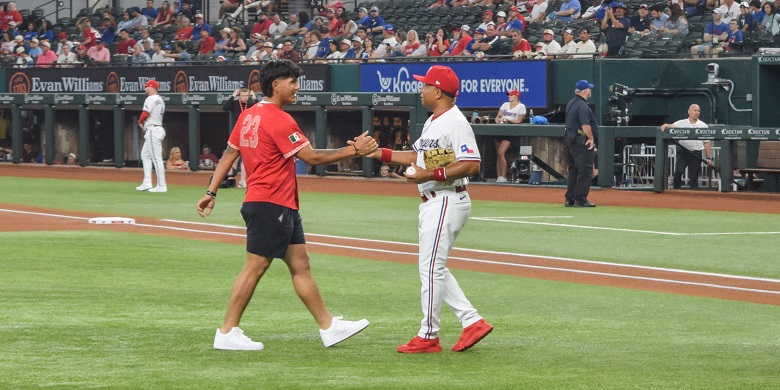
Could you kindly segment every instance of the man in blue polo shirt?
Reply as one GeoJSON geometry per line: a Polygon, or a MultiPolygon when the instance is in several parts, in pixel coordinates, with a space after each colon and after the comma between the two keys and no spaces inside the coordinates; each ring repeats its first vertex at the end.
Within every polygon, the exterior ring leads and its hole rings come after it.
{"type": "Polygon", "coordinates": [[[713,11],[712,18],[713,16],[713,21],[707,24],[704,31],[703,39],[703,43],[691,47],[691,53],[694,58],[700,58],[702,54],[708,57],[712,53],[713,43],[717,43],[717,41],[723,42],[727,39],[729,28],[727,24],[722,22],[723,12],[722,8],[717,8],[713,11]],[[716,38],[716,42],[713,42],[713,38],[716,38]]]}
{"type": "Polygon", "coordinates": [[[552,14],[552,18],[564,21],[569,21],[579,16],[581,12],[581,5],[579,0],[566,0],[561,6],[560,10],[552,14]]]}
{"type": "Polygon", "coordinates": [[[370,14],[367,19],[361,22],[361,24],[367,27],[368,33],[375,37],[381,37],[383,33],[383,27],[387,24],[383,18],[379,14],[379,8],[373,5],[370,9],[370,14]]]}

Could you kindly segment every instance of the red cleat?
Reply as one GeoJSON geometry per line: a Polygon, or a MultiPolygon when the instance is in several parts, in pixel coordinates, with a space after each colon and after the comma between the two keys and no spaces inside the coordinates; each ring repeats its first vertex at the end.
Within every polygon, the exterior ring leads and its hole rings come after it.
{"type": "Polygon", "coordinates": [[[401,353],[429,353],[442,352],[442,348],[440,344],[439,338],[431,339],[427,339],[417,336],[408,343],[397,347],[397,351],[401,353]]]}
{"type": "Polygon", "coordinates": [[[485,321],[484,319],[480,319],[479,321],[463,329],[462,333],[457,343],[452,347],[452,351],[461,352],[470,348],[479,342],[493,330],[493,326],[485,321]]]}

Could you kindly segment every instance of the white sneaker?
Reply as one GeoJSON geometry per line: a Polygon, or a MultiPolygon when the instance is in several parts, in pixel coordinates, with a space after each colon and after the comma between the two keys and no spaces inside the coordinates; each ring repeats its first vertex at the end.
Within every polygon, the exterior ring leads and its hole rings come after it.
{"type": "Polygon", "coordinates": [[[238,327],[234,327],[226,334],[222,334],[219,328],[217,329],[213,345],[214,349],[225,350],[264,350],[264,345],[260,342],[254,342],[249,337],[245,336],[242,330],[238,327]]]}
{"type": "Polygon", "coordinates": [[[238,182],[237,188],[244,189],[246,188],[246,182],[244,181],[239,181],[239,184],[238,182]]]}
{"type": "Polygon", "coordinates": [[[143,183],[135,188],[137,189],[135,190],[141,191],[145,191],[153,188],[151,184],[143,183]]]}
{"type": "Polygon", "coordinates": [[[167,192],[167,186],[158,186],[148,190],[149,192],[158,193],[163,193],[167,192]]]}
{"type": "Polygon", "coordinates": [[[499,183],[503,183],[507,182],[507,179],[504,177],[499,176],[498,178],[497,176],[496,182],[499,183]]]}
{"type": "Polygon", "coordinates": [[[326,330],[320,330],[320,334],[325,347],[330,347],[360,332],[369,326],[369,321],[365,319],[362,319],[358,321],[348,321],[342,320],[342,317],[334,317],[332,320],[332,324],[330,328],[326,330]]]}

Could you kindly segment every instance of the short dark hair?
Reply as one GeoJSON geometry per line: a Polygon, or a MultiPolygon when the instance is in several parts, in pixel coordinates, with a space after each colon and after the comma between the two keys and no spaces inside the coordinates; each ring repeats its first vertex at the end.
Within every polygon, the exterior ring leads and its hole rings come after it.
{"type": "Polygon", "coordinates": [[[260,81],[261,89],[264,96],[273,97],[273,82],[280,79],[292,78],[297,80],[301,74],[301,68],[296,64],[288,60],[273,60],[266,64],[261,71],[260,76],[260,81]]]}

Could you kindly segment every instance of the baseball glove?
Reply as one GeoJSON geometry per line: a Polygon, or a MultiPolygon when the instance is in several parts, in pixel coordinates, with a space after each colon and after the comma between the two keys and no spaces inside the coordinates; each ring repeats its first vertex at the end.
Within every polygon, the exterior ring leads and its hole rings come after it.
{"type": "Polygon", "coordinates": [[[424,159],[425,165],[427,170],[432,170],[437,168],[444,167],[448,166],[456,162],[455,154],[452,149],[445,149],[440,148],[436,149],[432,149],[424,152],[424,159]]]}

